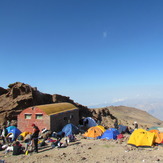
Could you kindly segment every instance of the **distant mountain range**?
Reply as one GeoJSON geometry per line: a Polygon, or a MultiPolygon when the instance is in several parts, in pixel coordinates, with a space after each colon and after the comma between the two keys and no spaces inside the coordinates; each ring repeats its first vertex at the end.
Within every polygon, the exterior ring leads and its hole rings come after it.
{"type": "Polygon", "coordinates": [[[148,99],[150,98],[146,99],[129,99],[121,100],[117,100],[117,102],[101,104],[96,105],[92,106],[88,106],[91,108],[99,108],[109,106],[118,106],[123,105],[121,106],[135,107],[135,108],[143,110],[147,112],[153,116],[161,120],[163,120],[163,99],[159,98],[161,99],[155,98],[156,99],[152,98],[148,99]]]}

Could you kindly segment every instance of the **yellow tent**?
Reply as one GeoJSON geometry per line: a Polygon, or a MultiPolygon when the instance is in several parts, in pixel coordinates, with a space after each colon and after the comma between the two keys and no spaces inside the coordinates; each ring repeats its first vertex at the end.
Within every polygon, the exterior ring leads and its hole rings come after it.
{"type": "Polygon", "coordinates": [[[153,145],[155,138],[155,133],[152,133],[143,129],[138,129],[134,131],[131,135],[128,141],[128,144],[133,145],[137,147],[142,146],[147,146],[149,147],[153,145]]]}
{"type": "Polygon", "coordinates": [[[104,132],[106,131],[104,127],[100,125],[97,125],[99,126],[95,126],[99,128],[104,132]]]}
{"type": "Polygon", "coordinates": [[[30,132],[26,131],[22,133],[18,136],[22,136],[23,138],[23,139],[29,134],[33,134],[30,132]]]}
{"type": "Polygon", "coordinates": [[[89,128],[87,132],[84,133],[86,134],[83,134],[84,137],[96,139],[97,137],[102,135],[103,133],[103,132],[99,127],[95,126],[90,128],[89,128]]]}

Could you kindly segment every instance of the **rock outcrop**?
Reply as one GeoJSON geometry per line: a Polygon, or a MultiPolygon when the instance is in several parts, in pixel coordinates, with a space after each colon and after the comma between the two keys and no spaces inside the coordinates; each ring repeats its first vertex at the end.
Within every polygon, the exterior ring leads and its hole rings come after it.
{"type": "Polygon", "coordinates": [[[56,94],[52,95],[44,93],[41,92],[37,90],[37,87],[31,87],[30,85],[19,82],[15,82],[17,83],[10,84],[8,85],[8,89],[3,89],[5,88],[0,87],[0,119],[1,123],[3,123],[7,120],[15,120],[17,119],[17,115],[24,109],[31,106],[46,104],[64,102],[68,102],[73,104],[79,108],[80,110],[80,116],[91,116],[91,113],[87,107],[74,102],[74,101],[69,98],[69,97],[56,94]]]}
{"type": "Polygon", "coordinates": [[[7,89],[0,87],[0,120],[1,124],[5,123],[8,120],[16,120],[17,116],[20,112],[28,107],[39,105],[47,104],[64,102],[68,102],[73,104],[79,108],[79,114],[80,118],[87,117],[92,117],[98,122],[106,128],[113,127],[114,120],[116,119],[124,125],[128,125],[133,123],[133,119],[141,123],[146,125],[150,124],[152,125],[153,124],[157,125],[162,123],[163,122],[153,117],[145,112],[138,109],[128,107],[120,106],[114,107],[114,106],[102,108],[90,109],[87,107],[75,102],[67,96],[63,96],[58,94],[53,94],[53,95],[40,92],[37,88],[38,87],[31,87],[30,85],[19,82],[15,82],[17,83],[10,84],[7,89]]]}

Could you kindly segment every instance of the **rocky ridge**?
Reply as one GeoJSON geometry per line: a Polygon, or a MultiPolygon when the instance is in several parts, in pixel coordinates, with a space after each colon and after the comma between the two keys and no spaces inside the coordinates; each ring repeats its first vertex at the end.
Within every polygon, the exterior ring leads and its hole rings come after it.
{"type": "Polygon", "coordinates": [[[88,107],[75,102],[67,96],[63,96],[58,94],[53,94],[53,95],[45,93],[40,92],[37,88],[38,87],[31,87],[30,85],[19,82],[14,82],[16,83],[10,84],[8,85],[8,89],[3,89],[5,88],[0,87],[0,120],[1,124],[5,123],[8,120],[16,120],[17,116],[20,112],[28,107],[39,105],[47,104],[64,102],[68,102],[73,104],[79,108],[79,113],[80,118],[89,116],[100,122],[102,126],[108,127],[112,127],[113,125],[113,119],[117,119],[123,123],[124,125],[128,125],[132,123],[134,119],[146,126],[157,124],[161,124],[162,122],[145,112],[138,109],[123,106],[119,106],[115,107],[113,106],[102,108],[89,109],[88,107]]]}

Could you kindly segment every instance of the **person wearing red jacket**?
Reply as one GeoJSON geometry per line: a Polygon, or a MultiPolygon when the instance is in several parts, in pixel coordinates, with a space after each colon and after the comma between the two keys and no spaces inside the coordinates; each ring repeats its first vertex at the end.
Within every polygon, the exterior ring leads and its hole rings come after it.
{"type": "Polygon", "coordinates": [[[33,132],[31,136],[31,140],[33,140],[34,146],[34,152],[38,153],[38,139],[40,130],[39,129],[35,124],[32,124],[33,130],[33,132]]]}

